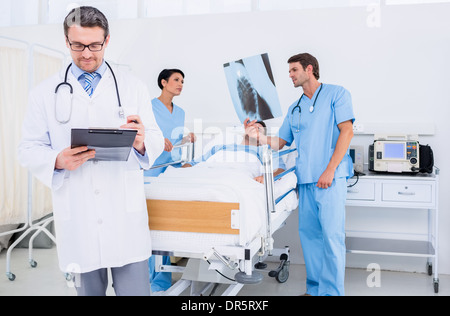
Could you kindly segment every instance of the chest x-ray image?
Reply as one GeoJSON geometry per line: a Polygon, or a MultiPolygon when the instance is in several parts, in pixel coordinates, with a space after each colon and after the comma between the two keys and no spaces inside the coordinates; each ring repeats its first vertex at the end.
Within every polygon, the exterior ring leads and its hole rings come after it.
{"type": "Polygon", "coordinates": [[[269,60],[268,53],[256,56],[247,58],[224,64],[224,68],[231,97],[237,114],[242,123],[247,117],[253,120],[266,120],[282,116],[281,108],[272,71],[269,60]]]}

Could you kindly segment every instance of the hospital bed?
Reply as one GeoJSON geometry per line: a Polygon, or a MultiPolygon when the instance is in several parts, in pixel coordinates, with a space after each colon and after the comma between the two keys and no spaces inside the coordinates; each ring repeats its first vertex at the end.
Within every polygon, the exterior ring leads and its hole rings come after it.
{"type": "Polygon", "coordinates": [[[157,178],[146,179],[146,193],[153,252],[157,256],[156,272],[182,272],[182,278],[164,293],[168,295],[180,295],[190,286],[192,295],[202,295],[211,290],[213,294],[219,284],[226,284],[227,288],[222,295],[236,295],[245,284],[256,284],[262,281],[263,275],[256,269],[265,268],[264,260],[269,256],[280,255],[280,266],[268,274],[282,283],[286,282],[289,276],[289,248],[274,249],[273,234],[285,225],[285,221],[298,206],[298,199],[296,190],[297,180],[294,167],[273,178],[272,160],[291,153],[297,154],[293,148],[282,152],[274,152],[265,145],[258,158],[264,169],[264,184],[260,184],[246,173],[244,164],[237,163],[225,164],[211,168],[211,166],[181,169],[169,168],[157,178]],[[170,266],[162,266],[161,255],[189,258],[186,267],[170,266]]]}

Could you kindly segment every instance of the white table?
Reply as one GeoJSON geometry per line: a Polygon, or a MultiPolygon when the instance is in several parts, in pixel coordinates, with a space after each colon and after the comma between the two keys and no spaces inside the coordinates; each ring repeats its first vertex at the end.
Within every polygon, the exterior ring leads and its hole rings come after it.
{"type": "Polygon", "coordinates": [[[354,207],[366,207],[416,209],[422,209],[428,211],[428,240],[401,239],[393,239],[357,236],[359,232],[347,231],[346,245],[348,253],[419,257],[427,258],[427,269],[430,276],[434,274],[433,280],[435,293],[439,291],[438,264],[438,233],[439,169],[435,167],[434,174],[418,174],[414,175],[392,174],[381,174],[365,171],[366,175],[349,179],[348,185],[353,187],[348,187],[348,192],[346,205],[354,207]]]}

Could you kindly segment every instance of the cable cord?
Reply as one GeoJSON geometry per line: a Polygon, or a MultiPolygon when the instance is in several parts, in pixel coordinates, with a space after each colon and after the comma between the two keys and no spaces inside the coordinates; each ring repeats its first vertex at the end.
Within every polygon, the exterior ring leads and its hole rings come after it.
{"type": "MultiPolygon", "coordinates": [[[[216,269],[214,270],[224,278],[233,282],[238,282],[234,279],[232,279],[226,276],[222,273],[216,269]]],[[[209,265],[211,265],[210,261],[208,260],[206,260],[209,265]]],[[[240,272],[240,269],[239,270],[240,272]]]]}
{"type": "Polygon", "coordinates": [[[364,176],[366,174],[356,171],[354,171],[354,173],[356,177],[356,182],[352,184],[347,186],[347,188],[349,188],[353,187],[359,182],[359,178],[360,176],[364,176]]]}

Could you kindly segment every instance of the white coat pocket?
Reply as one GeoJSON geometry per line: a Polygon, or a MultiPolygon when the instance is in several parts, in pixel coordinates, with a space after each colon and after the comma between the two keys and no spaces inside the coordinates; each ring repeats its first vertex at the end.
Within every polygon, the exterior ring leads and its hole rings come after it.
{"type": "Polygon", "coordinates": [[[144,181],[143,172],[140,170],[130,170],[126,172],[126,180],[125,184],[127,212],[146,212],[146,201],[145,196],[144,181]]]}
{"type": "Polygon", "coordinates": [[[65,178],[62,186],[57,190],[53,191],[52,195],[53,199],[53,210],[54,216],[56,221],[67,221],[71,219],[71,205],[70,182],[70,178],[65,178]]]}

